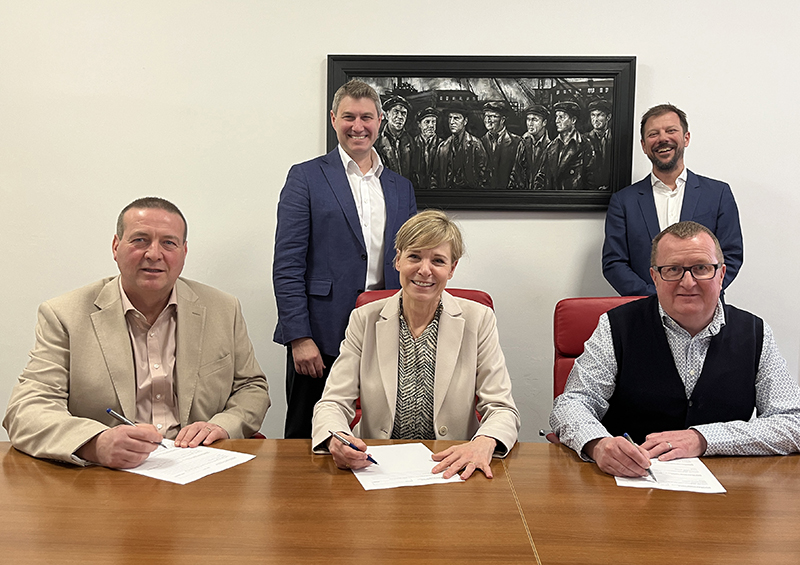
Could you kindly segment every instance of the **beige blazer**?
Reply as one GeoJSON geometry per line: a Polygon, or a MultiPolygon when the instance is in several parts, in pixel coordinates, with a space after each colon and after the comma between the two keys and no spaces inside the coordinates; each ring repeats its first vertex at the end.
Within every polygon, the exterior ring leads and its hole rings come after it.
{"type": "MultiPolygon", "coordinates": [[[[490,308],[469,300],[457,298],[444,291],[442,298],[443,310],[440,318],[436,357],[434,393],[434,427],[437,439],[468,441],[477,435],[491,436],[499,442],[495,456],[504,457],[517,441],[520,419],[511,394],[511,382],[500,347],[494,314],[490,308]],[[481,422],[476,418],[475,409],[481,414],[481,422]]],[[[315,453],[325,453],[329,431],[347,431],[354,416],[356,399],[360,397],[362,413],[361,420],[352,431],[355,436],[366,439],[389,439],[392,432],[396,408],[399,349],[399,292],[389,298],[371,303],[352,311],[339,356],[331,370],[321,399],[315,406],[312,425],[312,445],[315,453]]]]}
{"type": "MultiPolygon", "coordinates": [[[[132,348],[120,296],[118,277],[104,279],[46,302],[39,307],[35,344],[28,363],[12,392],[3,423],[14,447],[33,456],[73,462],[72,453],[97,434],[119,423],[105,412],[109,407],[131,419],[135,420],[136,384],[132,348]]],[[[196,421],[210,421],[223,427],[231,438],[248,437],[259,429],[270,403],[267,381],[256,360],[238,300],[232,296],[197,282],[180,279],[176,282],[177,296],[177,319],[175,385],[181,427],[196,421]]]]}

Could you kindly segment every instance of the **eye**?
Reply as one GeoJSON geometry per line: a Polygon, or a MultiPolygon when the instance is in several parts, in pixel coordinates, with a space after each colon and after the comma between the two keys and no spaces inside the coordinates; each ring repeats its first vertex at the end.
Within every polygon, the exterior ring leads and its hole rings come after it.
{"type": "Polygon", "coordinates": [[[679,266],[667,266],[662,269],[662,273],[663,272],[669,276],[676,276],[682,274],[683,274],[683,268],[679,266]]]}

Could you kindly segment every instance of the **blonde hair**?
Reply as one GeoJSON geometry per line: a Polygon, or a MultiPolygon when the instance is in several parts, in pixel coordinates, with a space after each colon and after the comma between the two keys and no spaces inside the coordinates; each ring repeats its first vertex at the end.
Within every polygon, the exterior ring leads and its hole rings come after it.
{"type": "Polygon", "coordinates": [[[445,243],[450,243],[452,259],[453,263],[463,257],[464,247],[461,233],[458,227],[444,212],[434,209],[427,209],[415,215],[405,222],[399,230],[395,238],[395,248],[399,253],[409,249],[431,249],[445,243]]]}

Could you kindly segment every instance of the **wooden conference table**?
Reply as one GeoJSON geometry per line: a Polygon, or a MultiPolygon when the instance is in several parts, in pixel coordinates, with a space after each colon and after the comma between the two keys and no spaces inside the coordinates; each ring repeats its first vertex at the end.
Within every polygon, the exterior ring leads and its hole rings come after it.
{"type": "MultiPolygon", "coordinates": [[[[217,443],[218,447],[256,454],[255,460],[184,486],[97,467],[82,469],[34,459],[0,441],[0,561],[10,563],[463,563],[771,563],[800,563],[800,456],[757,458],[709,458],[706,463],[729,492],[724,495],[710,495],[615,487],[614,481],[561,446],[533,443],[518,444],[506,460],[493,461],[494,480],[479,475],[464,483],[365,492],[351,473],[336,469],[329,457],[310,455],[309,440],[230,440],[217,443]]],[[[452,442],[425,442],[435,452],[452,442]]]]}

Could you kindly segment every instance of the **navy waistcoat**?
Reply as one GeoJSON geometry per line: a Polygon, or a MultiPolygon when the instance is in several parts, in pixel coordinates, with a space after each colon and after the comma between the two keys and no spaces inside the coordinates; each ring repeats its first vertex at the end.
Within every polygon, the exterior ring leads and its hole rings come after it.
{"type": "Polygon", "coordinates": [[[679,375],[659,314],[657,295],[616,307],[608,312],[617,365],[616,386],[602,423],[612,435],[619,436],[626,432],[638,443],[644,442],[646,435],[656,432],[687,429],[691,426],[708,423],[750,419],[755,406],[755,379],[760,360],[763,338],[763,321],[758,317],[729,305],[724,305],[726,323],[718,334],[712,337],[700,377],[690,398],[686,397],[685,387],[679,375]]]}

